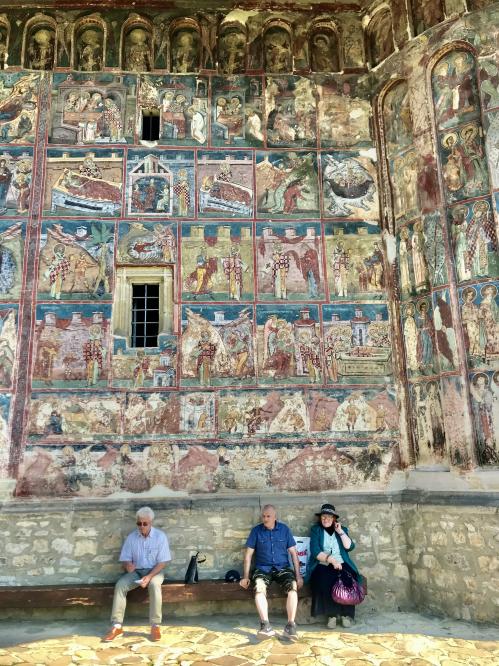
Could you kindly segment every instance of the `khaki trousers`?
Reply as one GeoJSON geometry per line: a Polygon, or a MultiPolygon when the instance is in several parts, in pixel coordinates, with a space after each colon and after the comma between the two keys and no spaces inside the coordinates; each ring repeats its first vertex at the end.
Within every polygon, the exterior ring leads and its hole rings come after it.
{"type": "MultiPolygon", "coordinates": [[[[126,606],[126,598],[129,591],[140,586],[135,581],[141,578],[149,573],[150,569],[137,569],[133,572],[122,575],[115,585],[111,621],[114,624],[123,624],[126,606]]],[[[164,579],[164,575],[161,571],[152,578],[147,588],[149,596],[149,619],[151,625],[155,624],[160,625],[162,621],[162,591],[161,586],[164,579]]]]}

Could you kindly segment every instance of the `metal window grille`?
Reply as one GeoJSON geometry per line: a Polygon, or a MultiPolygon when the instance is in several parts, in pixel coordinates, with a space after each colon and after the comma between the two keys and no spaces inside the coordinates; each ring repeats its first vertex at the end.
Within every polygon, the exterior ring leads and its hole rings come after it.
{"type": "Polygon", "coordinates": [[[159,321],[160,314],[159,309],[159,284],[132,284],[132,346],[141,348],[146,347],[154,347],[158,346],[159,321]]]}

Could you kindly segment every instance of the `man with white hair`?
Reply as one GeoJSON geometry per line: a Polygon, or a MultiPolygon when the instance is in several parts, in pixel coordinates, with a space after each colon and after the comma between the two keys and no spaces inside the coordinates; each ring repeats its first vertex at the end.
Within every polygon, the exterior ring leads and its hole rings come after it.
{"type": "Polygon", "coordinates": [[[298,596],[297,591],[303,586],[303,579],[301,575],[295,540],[288,526],[277,520],[276,508],[269,504],[262,508],[262,522],[251,530],[247,540],[243,568],[243,576],[240,582],[241,587],[247,589],[252,586],[255,596],[255,602],[260,620],[260,629],[257,634],[262,637],[270,637],[276,635],[269,621],[267,597],[267,588],[274,580],[286,592],[287,596],[286,608],[288,620],[283,636],[294,641],[297,637],[295,618],[298,602],[298,596]],[[255,568],[250,578],[250,571],[253,554],[255,558],[255,568]],[[292,566],[288,563],[291,557],[292,566]]]}
{"type": "Polygon", "coordinates": [[[149,613],[151,628],[150,640],[157,641],[161,638],[160,626],[162,621],[162,590],[161,586],[164,579],[163,569],[171,559],[168,538],[164,532],[152,526],[154,518],[154,511],[149,507],[141,507],[136,514],[137,529],[128,535],[123,545],[119,560],[123,565],[126,572],[116,583],[111,617],[112,627],[103,640],[109,642],[123,633],[123,622],[126,606],[126,597],[128,592],[136,587],[148,588],[150,609],[149,613]]]}

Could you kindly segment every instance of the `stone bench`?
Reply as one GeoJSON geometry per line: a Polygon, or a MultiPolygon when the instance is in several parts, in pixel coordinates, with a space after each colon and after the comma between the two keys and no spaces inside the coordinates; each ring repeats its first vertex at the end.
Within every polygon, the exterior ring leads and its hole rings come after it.
{"type": "MultiPolygon", "coordinates": [[[[21,608],[25,609],[67,607],[79,608],[88,607],[110,606],[113,598],[114,584],[106,583],[88,584],[29,586],[8,586],[0,587],[0,609],[21,608]]],[[[252,600],[252,591],[241,588],[238,583],[228,583],[223,580],[204,580],[194,584],[187,584],[177,581],[167,581],[162,585],[163,601],[169,603],[216,601],[252,600]]],[[[142,604],[148,602],[147,590],[139,587],[131,591],[128,595],[129,602],[142,604]]],[[[273,584],[268,591],[269,598],[282,598],[286,596],[279,587],[273,584]]],[[[308,586],[304,586],[299,592],[300,598],[309,597],[310,593],[308,586]]]]}

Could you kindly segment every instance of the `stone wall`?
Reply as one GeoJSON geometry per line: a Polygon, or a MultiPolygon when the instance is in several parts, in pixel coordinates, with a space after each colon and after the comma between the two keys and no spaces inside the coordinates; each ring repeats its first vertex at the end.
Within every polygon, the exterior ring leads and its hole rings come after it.
{"type": "MultiPolygon", "coordinates": [[[[170,538],[173,560],[167,569],[170,579],[182,579],[190,556],[199,548],[208,558],[200,568],[200,578],[220,578],[230,568],[241,569],[245,540],[251,526],[259,521],[261,505],[274,499],[282,520],[289,524],[296,536],[306,536],[315,519],[314,513],[324,500],[333,500],[356,543],[354,559],[368,580],[369,595],[360,612],[416,608],[458,618],[498,622],[499,561],[496,553],[499,540],[498,496],[491,494],[454,493],[450,498],[444,492],[431,495],[421,492],[409,491],[389,494],[356,494],[335,496],[275,497],[202,498],[191,501],[174,500],[150,502],[157,514],[156,525],[166,530],[170,538]]],[[[0,519],[0,529],[4,539],[0,585],[28,585],[99,582],[113,582],[121,572],[117,560],[123,538],[133,528],[135,504],[109,501],[104,508],[99,502],[74,502],[47,501],[28,509],[24,502],[4,504],[0,519]]],[[[206,606],[174,608],[180,614],[206,610],[206,606]]],[[[216,603],[209,606],[213,613],[234,610],[216,603]]],[[[246,611],[251,609],[251,604],[243,605],[246,611]]]]}

